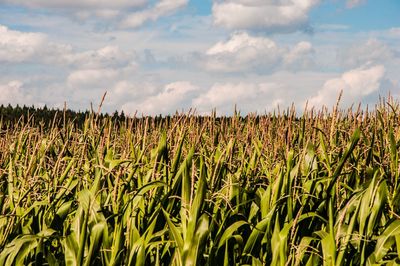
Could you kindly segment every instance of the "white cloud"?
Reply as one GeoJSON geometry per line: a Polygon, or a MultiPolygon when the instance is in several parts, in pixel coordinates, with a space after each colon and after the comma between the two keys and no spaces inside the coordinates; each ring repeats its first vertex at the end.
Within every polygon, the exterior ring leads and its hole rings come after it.
{"type": "Polygon", "coordinates": [[[28,0],[30,1],[22,0],[0,0],[0,3],[5,3],[24,6],[30,7],[41,8],[71,8],[75,9],[86,8],[103,8],[101,9],[110,8],[116,9],[123,8],[129,8],[143,6],[148,0],[115,0],[111,1],[107,0],[50,0],[28,0]]]}
{"type": "Polygon", "coordinates": [[[306,68],[312,65],[313,48],[310,42],[301,42],[291,48],[285,47],[280,47],[273,41],[265,37],[253,37],[242,31],[242,33],[235,33],[231,35],[230,39],[224,42],[219,42],[206,51],[205,68],[210,71],[233,72],[247,70],[252,70],[258,72],[265,72],[282,67],[295,68],[306,68]]]}
{"type": "Polygon", "coordinates": [[[343,94],[341,103],[345,105],[349,105],[353,103],[357,104],[359,102],[365,97],[379,90],[385,74],[385,67],[382,65],[377,65],[373,66],[365,66],[351,70],[342,74],[341,77],[336,78],[326,81],[322,89],[318,91],[317,95],[311,98],[309,102],[309,106],[314,106],[319,107],[323,105],[330,107],[334,105],[341,91],[343,90],[343,94]]]}
{"type": "Polygon", "coordinates": [[[11,30],[4,26],[0,25],[0,62],[18,63],[27,62],[32,62],[44,64],[64,66],[67,65],[83,68],[92,68],[119,67],[134,63],[135,53],[126,53],[120,50],[118,46],[106,46],[96,50],[91,50],[80,52],[75,52],[70,45],[51,42],[46,34],[40,33],[23,32],[19,31],[11,30]]]}
{"type": "Polygon", "coordinates": [[[80,52],[75,52],[70,45],[55,43],[49,41],[47,35],[40,33],[28,33],[11,30],[4,26],[0,26],[0,62],[15,63],[20,63],[29,62],[37,65],[58,66],[60,70],[67,67],[73,70],[67,77],[67,85],[71,87],[83,86],[87,88],[92,86],[99,87],[109,86],[119,78],[127,74],[132,74],[138,68],[135,59],[136,55],[133,53],[122,52],[118,46],[106,46],[96,50],[91,50],[80,52]]]}
{"type": "Polygon", "coordinates": [[[66,82],[69,88],[77,89],[99,89],[108,90],[120,81],[125,79],[130,76],[134,75],[137,71],[138,67],[135,61],[133,61],[132,56],[121,51],[118,47],[111,46],[107,46],[100,49],[67,55],[60,60],[67,62],[70,65],[72,70],[67,77],[66,82]]]}
{"type": "Polygon", "coordinates": [[[154,21],[163,16],[169,15],[173,13],[177,10],[187,5],[188,0],[160,0],[155,6],[148,8],[144,10],[133,13],[127,16],[124,20],[121,25],[124,28],[136,28],[142,25],[148,21],[154,21]]]}
{"type": "Polygon", "coordinates": [[[104,86],[115,80],[119,76],[119,71],[112,69],[80,69],[82,70],[77,70],[70,73],[67,79],[68,85],[72,87],[93,86],[104,86]]]}
{"type": "Polygon", "coordinates": [[[144,100],[138,103],[136,102],[130,102],[126,103],[121,107],[124,111],[131,114],[136,112],[140,113],[153,115],[173,113],[180,108],[190,108],[190,101],[193,96],[193,93],[197,91],[198,87],[194,86],[194,85],[187,81],[178,81],[166,85],[163,90],[155,95],[148,97],[144,100]]]}
{"type": "Polygon", "coordinates": [[[220,71],[224,72],[239,71],[250,68],[253,68],[262,65],[275,65],[280,61],[283,50],[277,46],[277,44],[268,38],[260,37],[252,37],[245,33],[236,33],[231,36],[230,39],[225,42],[219,42],[207,50],[206,54],[208,57],[206,63],[206,69],[213,71],[220,71]]]}
{"type": "Polygon", "coordinates": [[[366,63],[379,63],[384,62],[393,58],[393,51],[389,46],[382,42],[377,39],[370,39],[363,43],[356,43],[349,47],[343,49],[339,51],[338,56],[340,61],[342,65],[349,67],[353,67],[365,64],[366,63]]]}
{"type": "Polygon", "coordinates": [[[37,33],[25,33],[11,30],[4,26],[0,25],[0,62],[21,62],[30,60],[41,51],[46,44],[47,37],[43,34],[37,33]]]}
{"type": "Polygon", "coordinates": [[[13,80],[4,85],[0,84],[0,104],[18,104],[22,105],[30,102],[31,98],[32,97],[28,94],[24,92],[23,87],[24,84],[21,81],[17,80],[13,80]]]}
{"type": "Polygon", "coordinates": [[[32,0],[28,1],[22,0],[0,0],[0,4],[5,3],[16,6],[41,9],[52,9],[50,10],[62,14],[72,16],[75,21],[79,20],[83,21],[93,19],[100,24],[106,20],[109,25],[118,25],[120,22],[124,28],[136,28],[148,21],[154,21],[163,16],[170,15],[187,4],[189,0],[115,0],[111,1],[107,0],[83,0],[79,1],[75,0],[32,0]]]}
{"type": "Polygon", "coordinates": [[[210,112],[215,107],[219,113],[225,114],[232,113],[235,105],[237,105],[237,109],[245,113],[258,111],[262,112],[273,109],[278,104],[283,101],[275,95],[281,85],[274,83],[251,83],[241,82],[239,83],[215,83],[209,90],[195,98],[192,103],[193,106],[202,113],[210,112]]]}
{"type": "Polygon", "coordinates": [[[346,3],[346,7],[349,8],[353,8],[358,6],[367,2],[367,0],[347,0],[346,3]]]}
{"type": "Polygon", "coordinates": [[[135,79],[131,80],[124,80],[117,82],[113,88],[113,93],[122,97],[125,102],[131,101],[134,96],[134,100],[143,100],[143,99],[154,95],[160,92],[160,88],[163,86],[158,82],[150,79],[140,80],[140,81],[135,79]],[[129,97],[125,96],[129,95],[129,97]]]}
{"type": "Polygon", "coordinates": [[[133,62],[133,57],[136,55],[126,53],[120,50],[119,46],[106,46],[96,50],[91,50],[78,53],[68,53],[64,55],[59,60],[65,63],[83,68],[118,67],[124,66],[129,64],[133,62]]]}
{"type": "MultiPolygon", "coordinates": [[[[176,111],[187,110],[191,107],[195,108],[199,114],[208,114],[216,107],[218,115],[232,114],[236,103],[239,111],[243,114],[256,111],[260,113],[273,110],[279,106],[285,108],[295,103],[300,112],[303,107],[301,103],[316,94],[316,88],[321,88],[326,80],[337,77],[337,73],[326,72],[304,71],[295,73],[290,71],[279,71],[269,75],[250,74],[246,77],[235,75],[211,75],[204,72],[192,75],[190,71],[161,71],[157,72],[164,77],[160,80],[151,80],[147,83],[141,83],[134,79],[118,82],[109,92],[106,102],[123,110],[127,113],[134,113],[137,109],[139,114],[171,114],[176,111]],[[195,89],[187,91],[168,91],[165,84],[176,83],[174,82],[163,82],[163,80],[179,80],[183,75],[195,89]]],[[[188,84],[183,88],[191,88],[188,84]]]]}
{"type": "Polygon", "coordinates": [[[118,9],[80,9],[73,12],[74,17],[80,21],[83,21],[88,19],[92,17],[93,16],[98,18],[99,19],[107,20],[110,21],[110,20],[118,18],[123,13],[118,9]]]}
{"type": "Polygon", "coordinates": [[[314,65],[313,57],[314,53],[314,50],[312,44],[308,42],[303,41],[298,43],[283,56],[284,64],[287,68],[302,69],[306,69],[314,65]]]}
{"type": "Polygon", "coordinates": [[[266,38],[258,37],[250,37],[247,33],[243,32],[241,33],[237,33],[232,35],[230,39],[226,42],[220,42],[216,44],[207,51],[207,55],[215,55],[227,52],[232,53],[236,53],[244,48],[252,47],[258,50],[265,49],[277,49],[276,44],[272,41],[266,38]]]}
{"type": "Polygon", "coordinates": [[[214,2],[212,10],[214,21],[217,25],[221,25],[230,29],[261,29],[271,31],[295,31],[303,28],[307,26],[309,13],[311,9],[319,3],[319,0],[223,0],[214,2]]]}
{"type": "MultiPolygon", "coordinates": [[[[115,86],[112,92],[112,98],[117,99],[122,105],[121,109],[128,114],[138,113],[147,115],[172,114],[178,111],[187,111],[191,108],[195,108],[196,112],[200,114],[205,114],[209,113],[216,107],[218,114],[231,114],[236,103],[239,111],[245,113],[258,111],[262,113],[267,110],[271,110],[281,104],[285,102],[279,95],[280,84],[270,82],[250,83],[245,82],[233,83],[229,82],[225,83],[216,83],[210,87],[200,87],[188,81],[179,81],[170,83],[164,86],[163,90],[137,100],[138,87],[131,83],[125,81],[115,86]]],[[[152,89],[147,86],[144,86],[146,90],[152,89]]]]}

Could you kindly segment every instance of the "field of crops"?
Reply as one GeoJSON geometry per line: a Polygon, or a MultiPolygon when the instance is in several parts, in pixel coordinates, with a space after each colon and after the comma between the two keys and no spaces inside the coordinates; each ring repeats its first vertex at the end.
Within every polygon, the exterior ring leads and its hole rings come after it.
{"type": "Polygon", "coordinates": [[[306,110],[299,115],[292,109],[261,116],[231,117],[180,115],[164,118],[131,118],[122,123],[108,118],[99,119],[93,112],[86,120],[82,128],[72,122],[64,121],[61,112],[48,127],[28,121],[12,124],[1,121],[0,144],[0,265],[286,265],[347,265],[400,264],[400,184],[399,180],[400,106],[392,100],[388,102],[381,101],[373,110],[306,110]]]}

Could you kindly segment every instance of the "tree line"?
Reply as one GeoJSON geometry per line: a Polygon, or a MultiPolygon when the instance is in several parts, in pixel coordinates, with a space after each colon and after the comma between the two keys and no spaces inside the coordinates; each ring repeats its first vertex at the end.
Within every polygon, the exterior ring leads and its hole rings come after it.
{"type": "MultiPolygon", "coordinates": [[[[48,127],[54,124],[57,126],[62,126],[64,122],[73,123],[78,127],[82,127],[85,121],[94,112],[88,110],[80,111],[76,111],[69,109],[65,109],[63,110],[55,108],[50,108],[46,106],[40,107],[22,105],[24,106],[12,106],[11,104],[5,105],[1,104],[0,107],[0,119],[2,128],[7,128],[11,127],[17,123],[29,123],[36,126],[41,125],[45,127],[48,127]]],[[[117,122],[121,122],[126,120],[126,117],[123,111],[120,112],[116,111],[112,114],[104,113],[98,113],[99,119],[113,117],[111,118],[117,122]]]]}

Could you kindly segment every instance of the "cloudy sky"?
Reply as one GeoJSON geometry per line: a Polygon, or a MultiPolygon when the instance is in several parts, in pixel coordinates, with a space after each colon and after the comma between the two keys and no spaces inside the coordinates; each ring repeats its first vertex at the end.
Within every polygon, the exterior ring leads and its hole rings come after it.
{"type": "Polygon", "coordinates": [[[342,106],[348,106],[352,103],[374,104],[380,95],[385,96],[390,92],[397,98],[400,94],[400,0],[112,0],[0,0],[0,104],[64,107],[64,101],[70,109],[83,110],[97,105],[106,90],[107,94],[103,111],[123,110],[127,113],[168,114],[194,107],[198,113],[206,113],[215,108],[219,114],[231,114],[236,104],[241,113],[270,111],[278,106],[287,107],[293,103],[300,109],[307,103],[314,106],[333,105],[340,91],[343,90],[342,106]]]}

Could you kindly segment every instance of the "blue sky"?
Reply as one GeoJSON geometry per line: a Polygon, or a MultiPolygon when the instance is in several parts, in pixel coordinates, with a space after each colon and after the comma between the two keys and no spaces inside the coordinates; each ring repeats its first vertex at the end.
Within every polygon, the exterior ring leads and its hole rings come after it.
{"type": "Polygon", "coordinates": [[[0,104],[27,105],[61,107],[66,103],[68,107],[81,110],[90,108],[90,103],[97,104],[106,90],[107,96],[103,111],[123,110],[127,113],[151,114],[169,114],[194,108],[201,114],[209,113],[215,107],[219,114],[231,114],[236,104],[243,113],[255,112],[262,113],[294,104],[301,110],[306,106],[333,106],[339,93],[343,89],[342,108],[355,103],[374,105],[380,95],[385,96],[390,92],[396,97],[400,96],[400,2],[396,0],[150,0],[91,1],[87,0],[0,0],[0,104]]]}

